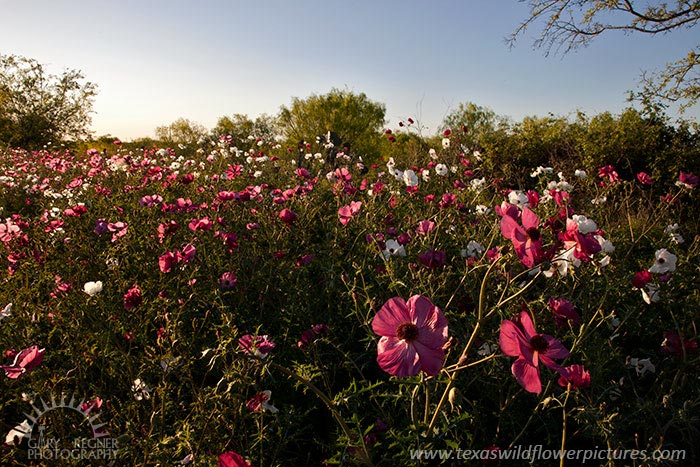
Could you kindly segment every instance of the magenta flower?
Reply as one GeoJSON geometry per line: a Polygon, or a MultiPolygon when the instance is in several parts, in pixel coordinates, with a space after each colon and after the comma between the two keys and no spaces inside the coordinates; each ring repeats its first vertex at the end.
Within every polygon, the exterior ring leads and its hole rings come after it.
{"type": "Polygon", "coordinates": [[[239,338],[239,346],[245,353],[254,355],[259,358],[264,358],[275,348],[275,343],[269,339],[267,335],[255,336],[248,334],[239,338]]]}
{"type": "Polygon", "coordinates": [[[142,303],[142,295],[141,290],[138,285],[135,285],[127,291],[123,298],[124,302],[124,308],[128,311],[138,306],[142,303]]]}
{"type": "Polygon", "coordinates": [[[0,367],[5,373],[8,378],[12,379],[16,379],[25,373],[39,366],[42,362],[45,349],[40,349],[35,345],[32,346],[21,351],[16,355],[12,364],[10,365],[2,365],[0,367]]]}
{"type": "Polygon", "coordinates": [[[580,388],[586,388],[590,386],[590,373],[581,365],[576,364],[563,368],[559,371],[560,377],[558,380],[558,384],[563,387],[580,388]]]}
{"type": "Polygon", "coordinates": [[[239,454],[233,451],[229,451],[220,455],[218,459],[218,467],[251,467],[249,463],[239,454]]]}
{"type": "Polygon", "coordinates": [[[694,339],[685,339],[676,331],[666,331],[663,335],[664,339],[661,345],[661,351],[666,354],[682,357],[685,352],[685,354],[694,353],[698,351],[698,342],[694,339]]]}
{"type": "Polygon", "coordinates": [[[382,336],[378,343],[377,362],[382,369],[393,376],[402,377],[413,376],[422,371],[431,376],[437,375],[443,367],[444,355],[443,345],[447,342],[448,332],[448,323],[442,311],[424,296],[414,295],[406,302],[403,298],[395,297],[388,300],[374,317],[372,327],[375,333],[382,336]]]}
{"type": "Polygon", "coordinates": [[[262,410],[269,411],[276,414],[279,410],[270,403],[271,395],[271,390],[266,390],[258,393],[246,403],[246,408],[253,412],[258,412],[262,410]]]}
{"type": "Polygon", "coordinates": [[[564,298],[558,298],[550,297],[548,303],[551,310],[554,315],[557,327],[564,327],[570,321],[573,326],[577,326],[580,322],[580,315],[577,313],[573,304],[564,298]]]}
{"type": "Polygon", "coordinates": [[[501,234],[512,242],[515,250],[523,264],[529,268],[533,267],[537,263],[542,260],[543,252],[541,242],[541,235],[539,229],[539,217],[527,207],[523,207],[521,218],[522,225],[519,225],[516,219],[512,215],[512,209],[504,214],[501,221],[501,234]]]}
{"type": "Polygon", "coordinates": [[[220,287],[223,289],[230,289],[234,287],[237,283],[237,278],[233,272],[224,272],[220,278],[220,287]]]}
{"type": "Polygon", "coordinates": [[[445,251],[441,250],[432,250],[419,254],[418,257],[419,262],[424,266],[430,269],[434,269],[440,267],[444,265],[446,261],[446,255],[445,251]]]}
{"type": "Polygon", "coordinates": [[[360,201],[352,201],[350,204],[342,207],[338,210],[339,220],[342,225],[347,225],[350,220],[351,220],[353,216],[359,212],[362,204],[360,201]]]}
{"type": "Polygon", "coordinates": [[[653,180],[651,176],[648,173],[644,172],[639,172],[636,176],[637,179],[641,184],[646,185],[651,185],[653,184],[653,180]]]}
{"type": "Polygon", "coordinates": [[[517,381],[526,391],[539,394],[541,390],[541,384],[539,370],[539,362],[552,370],[559,371],[562,367],[554,362],[553,359],[563,359],[569,356],[569,351],[558,341],[553,336],[536,333],[530,314],[523,310],[515,321],[505,320],[501,323],[499,342],[501,349],[506,355],[519,358],[512,365],[511,370],[517,381]]]}
{"type": "Polygon", "coordinates": [[[648,283],[652,281],[652,276],[650,272],[646,270],[641,271],[636,273],[632,280],[632,283],[635,288],[641,289],[645,287],[648,283]]]}
{"type": "Polygon", "coordinates": [[[297,219],[298,215],[289,209],[286,208],[281,211],[280,210],[279,216],[282,221],[288,226],[291,226],[297,219]]]}
{"type": "Polygon", "coordinates": [[[680,173],[678,180],[676,183],[677,185],[686,187],[687,188],[693,188],[697,187],[700,182],[700,178],[694,174],[681,172],[680,173]]]}
{"type": "Polygon", "coordinates": [[[429,220],[426,220],[419,222],[418,226],[416,230],[416,233],[422,235],[426,235],[430,232],[434,230],[435,226],[434,222],[429,220]]]}

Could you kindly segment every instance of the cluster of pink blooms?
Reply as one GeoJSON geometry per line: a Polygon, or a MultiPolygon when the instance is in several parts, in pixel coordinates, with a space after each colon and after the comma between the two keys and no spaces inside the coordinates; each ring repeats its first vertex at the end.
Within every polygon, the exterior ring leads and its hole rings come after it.
{"type": "Polygon", "coordinates": [[[159,258],[158,262],[161,273],[169,273],[173,267],[180,264],[185,265],[189,264],[194,258],[197,249],[191,244],[187,244],[181,249],[183,250],[177,249],[166,253],[159,258]]]}

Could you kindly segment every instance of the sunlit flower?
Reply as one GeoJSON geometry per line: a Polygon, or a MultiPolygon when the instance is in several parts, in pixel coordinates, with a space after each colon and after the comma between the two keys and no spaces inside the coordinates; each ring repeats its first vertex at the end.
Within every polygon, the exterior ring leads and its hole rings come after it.
{"type": "Polygon", "coordinates": [[[26,418],[22,423],[16,426],[7,433],[4,444],[10,446],[15,445],[19,445],[23,438],[30,439],[33,426],[29,424],[29,422],[26,418]]]}
{"type": "Polygon", "coordinates": [[[656,284],[652,283],[647,283],[645,287],[641,289],[642,296],[644,301],[648,304],[659,302],[661,298],[659,288],[656,284]]]}
{"type": "Polygon", "coordinates": [[[573,326],[577,326],[580,321],[580,315],[577,313],[573,304],[564,298],[558,298],[550,297],[548,301],[549,306],[555,318],[555,322],[558,327],[566,326],[569,321],[573,326]]]}
{"type": "Polygon", "coordinates": [[[338,210],[339,220],[342,225],[347,225],[352,218],[360,211],[362,203],[359,201],[352,201],[350,204],[342,207],[338,210]]]}
{"type": "Polygon", "coordinates": [[[8,378],[15,380],[27,372],[39,366],[42,362],[45,349],[40,349],[35,345],[31,346],[31,347],[24,349],[15,355],[14,362],[10,365],[2,365],[0,367],[5,373],[8,378]]]}
{"type": "Polygon", "coordinates": [[[590,386],[590,374],[582,365],[576,364],[563,368],[560,372],[560,377],[558,380],[558,384],[563,387],[580,388],[586,388],[590,386]]]}
{"type": "Polygon", "coordinates": [[[9,303],[4,307],[2,311],[0,311],[0,321],[11,316],[11,312],[13,304],[9,303]]]}
{"type": "Polygon", "coordinates": [[[414,171],[409,169],[403,172],[402,177],[403,180],[406,185],[406,186],[411,187],[417,186],[419,182],[417,176],[414,171]]]}
{"type": "Polygon", "coordinates": [[[440,163],[435,166],[435,170],[436,174],[443,177],[447,175],[449,171],[447,166],[444,164],[440,163]]]}
{"type": "Polygon", "coordinates": [[[539,394],[542,390],[539,369],[539,362],[553,370],[559,371],[562,367],[554,362],[554,359],[563,359],[569,356],[569,351],[558,341],[554,337],[544,334],[538,334],[535,330],[530,314],[523,310],[515,321],[505,320],[501,324],[499,340],[501,349],[506,355],[519,358],[512,364],[512,373],[518,382],[526,391],[539,394]]]}
{"type": "Polygon", "coordinates": [[[403,298],[395,297],[388,300],[377,313],[372,322],[372,327],[375,333],[382,336],[378,344],[377,362],[382,369],[392,375],[399,377],[413,376],[422,371],[431,376],[437,375],[442,368],[444,359],[443,345],[447,342],[448,332],[448,324],[443,312],[427,298],[419,295],[414,295],[406,302],[403,298]]]}
{"type": "Polygon", "coordinates": [[[93,296],[99,293],[103,290],[103,285],[101,281],[95,281],[97,282],[89,281],[91,282],[86,282],[84,285],[84,292],[90,296],[92,297],[93,296]]]}

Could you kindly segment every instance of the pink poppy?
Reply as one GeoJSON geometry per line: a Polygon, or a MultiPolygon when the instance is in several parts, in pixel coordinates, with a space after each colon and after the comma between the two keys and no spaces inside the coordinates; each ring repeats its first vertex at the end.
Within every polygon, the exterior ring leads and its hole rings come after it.
{"type": "Polygon", "coordinates": [[[553,359],[563,359],[569,356],[569,351],[558,341],[553,336],[536,333],[530,314],[523,310],[515,321],[505,320],[501,323],[499,342],[501,349],[506,355],[519,358],[512,365],[511,370],[517,381],[526,391],[539,394],[541,390],[541,384],[539,372],[539,362],[558,372],[562,367],[554,362],[553,359]]]}
{"type": "Polygon", "coordinates": [[[558,384],[563,387],[571,386],[573,388],[586,388],[590,386],[590,373],[581,365],[576,364],[561,369],[560,373],[560,377],[558,380],[558,384]]]}
{"type": "Polygon", "coordinates": [[[388,300],[374,317],[372,327],[375,333],[382,336],[378,343],[378,352],[377,361],[380,367],[389,374],[400,377],[414,376],[422,371],[431,376],[437,375],[442,368],[444,359],[443,345],[447,342],[448,332],[448,324],[443,312],[427,298],[419,295],[414,295],[406,302],[403,298],[395,297],[388,300]]]}
{"type": "Polygon", "coordinates": [[[37,367],[42,363],[44,352],[45,349],[40,349],[35,345],[21,351],[15,355],[15,359],[11,365],[6,365],[0,366],[8,378],[12,379],[16,379],[28,371],[37,367]]]}
{"type": "Polygon", "coordinates": [[[239,454],[233,451],[229,451],[220,455],[218,459],[218,467],[251,467],[249,463],[239,454]]]}
{"type": "Polygon", "coordinates": [[[518,224],[517,220],[512,216],[512,210],[510,210],[502,217],[501,224],[501,232],[503,236],[511,241],[517,254],[524,265],[531,268],[542,259],[543,254],[541,242],[541,235],[538,228],[539,222],[538,216],[527,207],[523,207],[521,218],[522,226],[518,224]]]}

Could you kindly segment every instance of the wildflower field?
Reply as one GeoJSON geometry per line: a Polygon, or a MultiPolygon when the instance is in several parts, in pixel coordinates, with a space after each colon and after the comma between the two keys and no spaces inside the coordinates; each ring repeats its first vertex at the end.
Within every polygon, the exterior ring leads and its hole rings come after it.
{"type": "MultiPolygon", "coordinates": [[[[700,248],[697,170],[676,166],[673,157],[633,174],[615,165],[520,166],[518,180],[495,175],[488,150],[468,146],[466,130],[446,130],[435,145],[368,161],[339,151],[331,158],[323,141],[291,149],[262,139],[237,141],[224,137],[193,148],[133,147],[120,143],[106,149],[5,150],[0,155],[0,311],[2,465],[282,465],[560,465],[559,459],[499,458],[516,447],[542,445],[544,449],[593,452],[588,465],[692,465],[700,460],[700,379],[697,319],[700,302],[700,248]],[[111,439],[112,458],[60,458],[77,440],[111,439]],[[56,440],[35,458],[39,423],[44,438],[56,440]]],[[[387,145],[407,129],[386,132],[387,145]]],[[[580,457],[564,464],[581,465],[580,457]]]]}

